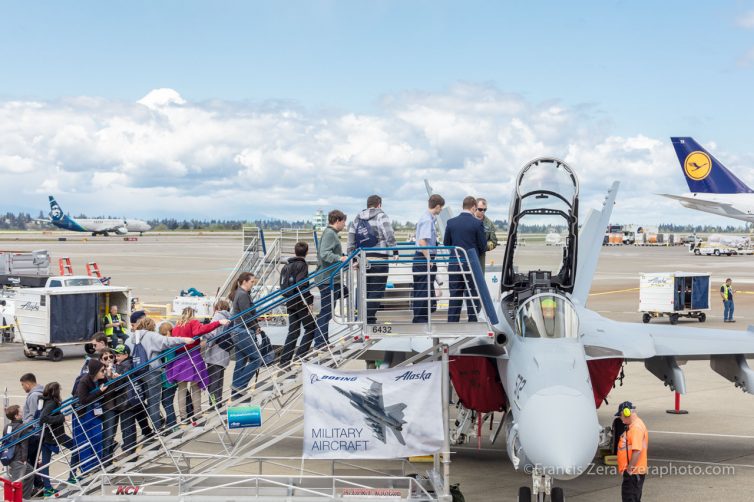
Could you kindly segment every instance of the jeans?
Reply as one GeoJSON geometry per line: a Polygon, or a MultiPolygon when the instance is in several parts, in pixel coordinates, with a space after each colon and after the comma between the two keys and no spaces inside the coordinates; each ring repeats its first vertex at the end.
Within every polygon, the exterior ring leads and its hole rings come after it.
{"type": "Polygon", "coordinates": [[[256,345],[256,336],[251,334],[256,331],[256,326],[251,327],[249,332],[244,325],[234,328],[233,339],[236,356],[236,362],[233,373],[232,382],[232,397],[237,398],[241,392],[245,391],[251,379],[261,365],[262,361],[262,357],[256,345]]]}
{"type": "Polygon", "coordinates": [[[105,410],[102,416],[102,448],[103,462],[111,461],[113,453],[116,433],[117,433],[118,419],[119,412],[115,410],[105,410]]]}
{"type": "Polygon", "coordinates": [[[280,365],[284,366],[288,365],[293,357],[294,352],[302,327],[304,328],[304,335],[298,350],[296,350],[296,356],[300,357],[306,353],[309,349],[314,335],[315,321],[310,310],[311,306],[308,305],[303,301],[299,299],[287,302],[288,322],[288,334],[286,338],[280,359],[280,365]]]}
{"type": "Polygon", "coordinates": [[[136,407],[140,406],[140,404],[130,405],[127,409],[118,414],[119,418],[123,442],[122,451],[130,453],[136,446],[136,407]]]}
{"type": "Polygon", "coordinates": [[[84,408],[86,412],[79,410],[78,414],[73,414],[72,423],[76,446],[79,450],[79,467],[81,472],[85,473],[91,470],[99,467],[102,460],[102,422],[100,417],[94,415],[92,409],[84,408]]]}
{"type": "Polygon", "coordinates": [[[142,379],[142,387],[146,394],[147,400],[146,407],[148,416],[151,423],[151,429],[155,431],[161,427],[162,419],[160,411],[162,380],[162,370],[158,369],[150,368],[142,379]]]}
{"type": "Polygon", "coordinates": [[[411,303],[413,314],[413,323],[424,323],[428,322],[429,315],[436,310],[436,300],[430,298],[432,295],[434,277],[438,268],[434,262],[430,266],[429,273],[427,273],[427,262],[425,256],[421,253],[417,252],[414,258],[414,262],[412,266],[413,278],[413,286],[411,296],[412,300],[411,303]]]}
{"type": "MultiPolygon", "coordinates": [[[[319,285],[321,300],[321,309],[316,321],[316,331],[314,335],[314,345],[316,349],[329,343],[329,323],[332,317],[332,306],[341,296],[341,285],[336,283],[333,291],[329,286],[329,283],[319,285]]],[[[344,291],[346,297],[348,294],[347,287],[344,291]]]]}
{"type": "Polygon", "coordinates": [[[467,263],[463,263],[463,267],[457,262],[450,262],[448,267],[449,277],[449,292],[452,299],[449,301],[448,318],[448,322],[459,322],[462,306],[465,299],[468,319],[469,322],[477,322],[476,312],[480,310],[480,304],[479,300],[468,298],[470,296],[477,296],[476,288],[469,272],[470,269],[467,263]]]}
{"type": "MultiPolygon", "coordinates": [[[[374,324],[377,322],[376,315],[381,306],[379,300],[384,297],[386,285],[388,277],[389,263],[370,263],[366,276],[366,304],[367,324],[374,324]]],[[[377,260],[387,260],[387,257],[376,257],[377,260]]]]}
{"type": "Polygon", "coordinates": [[[211,406],[214,406],[222,401],[223,399],[224,373],[226,368],[224,366],[212,364],[207,364],[207,367],[209,382],[207,389],[209,394],[209,402],[211,406]]]}
{"type": "Polygon", "coordinates": [[[734,306],[734,302],[731,298],[731,300],[725,300],[723,301],[724,311],[724,320],[727,321],[733,320],[734,306]]]}
{"type": "Polygon", "coordinates": [[[177,389],[177,385],[170,383],[168,387],[163,386],[161,392],[161,402],[165,412],[165,420],[164,427],[175,427],[177,423],[177,419],[174,404],[174,399],[177,389]]]}

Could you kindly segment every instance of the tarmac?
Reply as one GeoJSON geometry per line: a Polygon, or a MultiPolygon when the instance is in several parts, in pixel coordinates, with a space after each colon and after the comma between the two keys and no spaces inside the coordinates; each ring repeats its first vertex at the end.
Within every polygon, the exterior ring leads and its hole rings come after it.
{"type": "MultiPolygon", "coordinates": [[[[615,388],[599,411],[601,424],[610,424],[617,403],[630,399],[650,430],[649,463],[654,472],[646,480],[643,500],[726,501],[752,500],[754,482],[754,396],[746,395],[711,370],[707,361],[689,361],[684,367],[688,391],[680,402],[687,415],[672,415],[665,412],[673,406],[673,394],[638,362],[627,363],[623,383],[615,388]]],[[[147,234],[135,242],[127,242],[118,237],[92,237],[56,232],[48,234],[20,233],[0,233],[0,250],[48,249],[56,267],[58,257],[70,257],[76,273],[84,273],[85,262],[96,261],[104,275],[112,277],[113,284],[130,286],[142,302],[167,303],[182,289],[193,287],[212,295],[238,260],[242,248],[240,232],[147,234]]],[[[641,322],[641,313],[637,312],[639,276],[640,272],[683,271],[712,273],[713,292],[706,323],[682,318],[676,328],[691,327],[745,330],[754,318],[754,256],[713,257],[693,256],[683,247],[625,247],[604,247],[587,305],[606,317],[620,321],[641,322]],[[735,293],[737,324],[724,324],[717,290],[725,277],[732,277],[735,293]]],[[[528,475],[514,471],[501,440],[491,445],[488,430],[484,431],[480,449],[474,442],[452,448],[451,481],[459,483],[467,501],[514,500],[519,486],[531,484],[528,475]]],[[[0,393],[6,386],[13,402],[20,402],[23,394],[17,379],[23,373],[33,371],[41,383],[58,380],[68,389],[80,367],[84,352],[69,351],[64,361],[26,360],[18,344],[0,345],[0,393]]],[[[567,500],[584,501],[620,500],[620,476],[596,462],[593,471],[573,480],[555,483],[565,489],[567,500]]],[[[294,438],[279,443],[275,455],[295,455],[301,443],[294,438]]],[[[502,251],[488,252],[488,271],[502,263],[502,251]]],[[[667,323],[667,318],[651,322],[667,323]]],[[[417,472],[427,469],[418,464],[417,472]]]]}

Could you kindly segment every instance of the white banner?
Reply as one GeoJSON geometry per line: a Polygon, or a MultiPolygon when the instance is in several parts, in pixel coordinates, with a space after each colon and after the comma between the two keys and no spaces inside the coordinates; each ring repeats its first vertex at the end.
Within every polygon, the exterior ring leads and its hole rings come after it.
{"type": "Polygon", "coordinates": [[[342,459],[347,458],[396,458],[436,453],[443,447],[444,429],[442,419],[442,374],[440,361],[386,370],[340,371],[309,364],[304,364],[304,458],[342,459]]]}

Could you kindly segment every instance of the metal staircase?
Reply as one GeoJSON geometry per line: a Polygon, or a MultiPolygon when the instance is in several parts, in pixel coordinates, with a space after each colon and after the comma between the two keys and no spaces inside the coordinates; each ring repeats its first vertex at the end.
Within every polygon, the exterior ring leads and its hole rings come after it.
{"type": "MultiPolygon", "coordinates": [[[[371,354],[386,350],[403,350],[410,353],[397,367],[444,357],[475,339],[492,337],[492,325],[498,323],[478,265],[461,249],[440,247],[432,248],[439,275],[446,274],[450,262],[466,266],[453,278],[465,282],[468,291],[460,297],[449,297],[447,287],[432,287],[423,298],[410,295],[410,277],[417,247],[402,247],[386,250],[396,255],[391,259],[369,257],[370,250],[355,250],[344,262],[309,276],[306,280],[283,291],[276,290],[255,300],[254,308],[235,317],[236,326],[243,325],[248,336],[252,336],[249,328],[259,323],[276,346],[281,346],[288,329],[268,317],[291,304],[289,293],[303,294],[312,290],[317,282],[329,285],[331,290],[352,291],[334,306],[328,344],[296,357],[288,368],[263,364],[255,380],[238,396],[231,399],[230,378],[226,378],[222,401],[209,405],[208,393],[204,393],[203,412],[174,430],[165,431],[148,440],[142,440],[135,451],[122,453],[110,464],[106,458],[97,458],[98,467],[81,477],[75,485],[66,481],[75,453],[81,454],[86,446],[70,449],[62,448],[49,464],[34,471],[44,476],[43,467],[50,468],[49,478],[61,489],[59,496],[103,501],[127,487],[151,490],[155,498],[163,495],[187,497],[262,495],[274,500],[333,500],[350,490],[392,490],[399,500],[447,500],[449,449],[441,459],[437,456],[430,481],[423,484],[406,476],[405,462],[397,460],[377,469],[372,462],[303,461],[295,455],[304,415],[300,409],[303,385],[302,376],[304,362],[336,369],[355,361],[374,358],[371,354]],[[447,311],[441,306],[423,323],[413,323],[410,315],[415,302],[435,303],[476,300],[481,308],[477,322],[446,322],[447,311]],[[230,429],[225,408],[240,405],[258,405],[262,411],[262,426],[257,428],[230,429]],[[366,294],[378,268],[369,265],[388,263],[387,276],[392,294],[381,297],[366,294]],[[369,322],[364,314],[370,306],[375,307],[377,322],[369,322]],[[280,458],[272,448],[287,448],[292,456],[280,458]],[[410,342],[411,349],[395,349],[395,342],[410,342]]],[[[248,266],[267,279],[275,273],[280,254],[272,245],[263,257],[259,252],[259,241],[252,239],[234,270],[233,277],[248,266]]],[[[107,384],[137,388],[142,378],[136,368],[107,384]]],[[[27,438],[41,427],[34,422],[20,436],[0,439],[4,445],[27,438]]],[[[72,408],[77,404],[72,398],[61,405],[60,412],[77,420],[72,408]]],[[[147,410],[143,399],[138,406],[147,410]]],[[[151,424],[156,431],[160,424],[151,424]]]]}

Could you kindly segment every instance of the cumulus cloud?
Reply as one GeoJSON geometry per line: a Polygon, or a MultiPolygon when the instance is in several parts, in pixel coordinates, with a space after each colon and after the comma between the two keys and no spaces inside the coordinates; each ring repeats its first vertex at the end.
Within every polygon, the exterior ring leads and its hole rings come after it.
{"type": "Polygon", "coordinates": [[[192,102],[173,89],[155,89],[134,103],[82,96],[54,101],[0,101],[0,174],[4,180],[6,208],[44,208],[47,193],[54,193],[65,209],[74,213],[211,218],[277,217],[306,220],[318,209],[340,208],[353,215],[371,192],[384,196],[386,210],[395,220],[416,220],[425,205],[424,177],[456,208],[467,193],[487,196],[493,217],[505,219],[514,175],[525,162],[539,156],[560,156],[576,169],[582,184],[582,207],[597,206],[614,178],[623,182],[615,219],[647,224],[665,221],[699,221],[699,216],[651,194],[687,191],[668,138],[651,138],[639,133],[626,137],[613,136],[608,116],[591,105],[569,106],[554,101],[537,103],[487,84],[459,83],[442,92],[407,92],[384,96],[373,114],[309,110],[295,103],[267,102],[261,103],[214,101],[192,102]],[[655,210],[646,215],[648,204],[655,210]]]}

